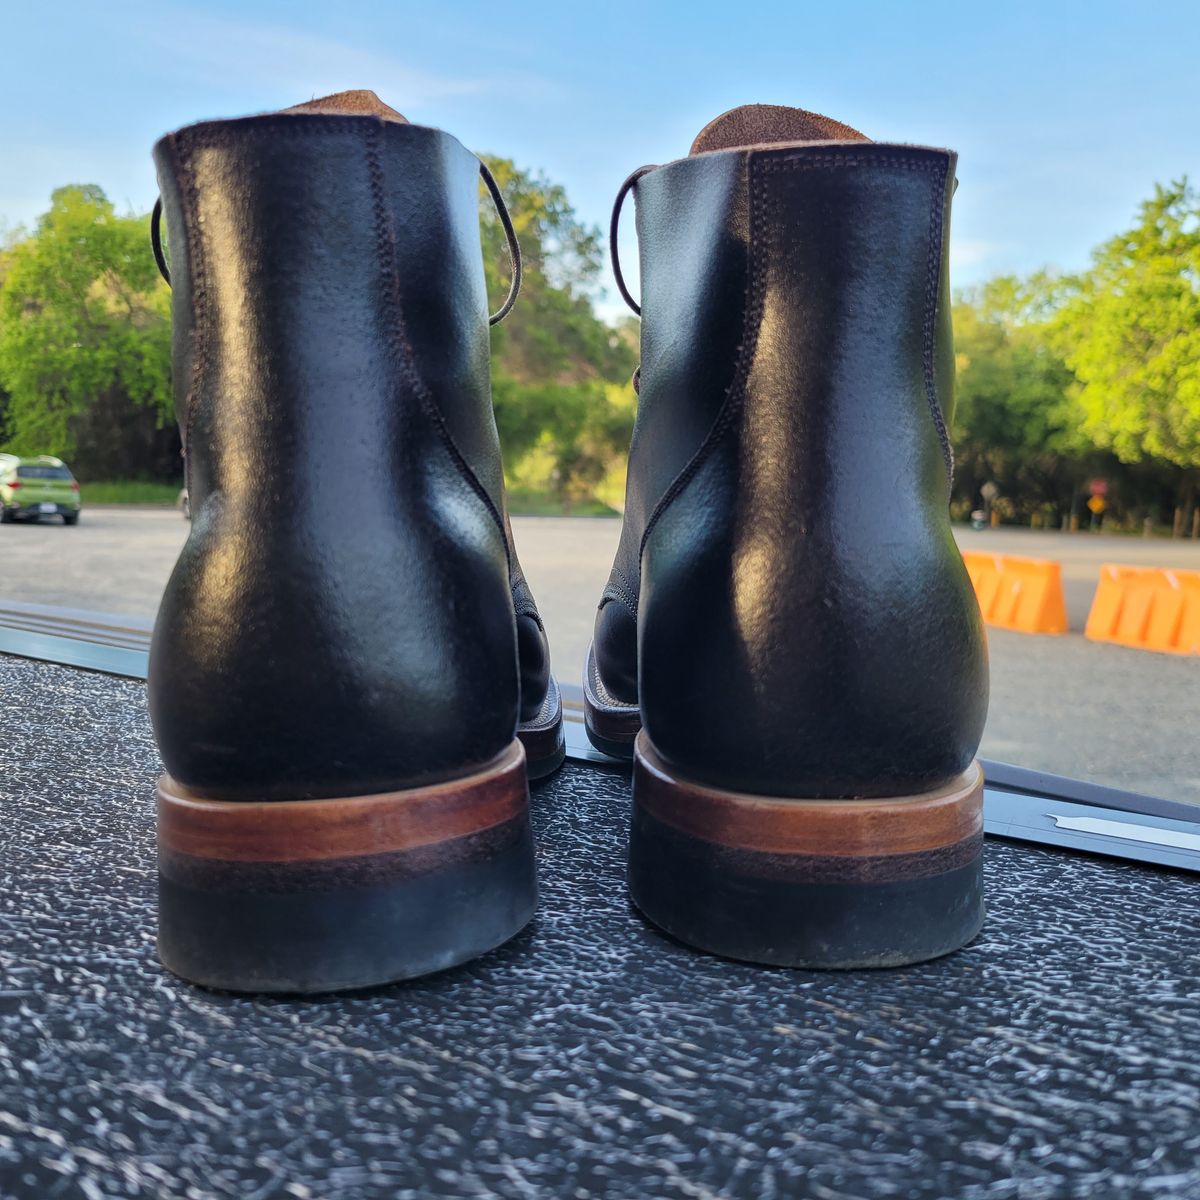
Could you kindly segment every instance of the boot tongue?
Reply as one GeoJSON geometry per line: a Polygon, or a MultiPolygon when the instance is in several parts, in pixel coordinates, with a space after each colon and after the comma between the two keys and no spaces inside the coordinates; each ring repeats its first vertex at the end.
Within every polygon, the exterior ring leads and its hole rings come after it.
{"type": "Polygon", "coordinates": [[[346,91],[302,103],[282,110],[286,113],[316,113],[340,115],[371,115],[400,123],[409,123],[403,115],[383,103],[373,91],[363,89],[346,91]]]}
{"type": "Polygon", "coordinates": [[[732,109],[717,117],[702,129],[691,147],[690,154],[764,144],[827,141],[870,141],[865,136],[853,128],[824,116],[801,109],[778,105],[750,104],[732,109]]]}

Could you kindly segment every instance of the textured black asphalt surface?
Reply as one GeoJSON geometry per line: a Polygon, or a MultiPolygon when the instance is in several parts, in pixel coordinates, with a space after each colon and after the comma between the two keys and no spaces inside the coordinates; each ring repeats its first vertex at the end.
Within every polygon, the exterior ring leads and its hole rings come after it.
{"type": "Polygon", "coordinates": [[[334,999],[253,999],[199,991],[164,973],[155,960],[153,782],[158,768],[140,684],[0,655],[0,1197],[242,1197],[247,1198],[572,1197],[1075,1198],[1200,1197],[1200,892],[1193,876],[988,841],[988,923],[967,949],[935,963],[885,972],[832,974],[751,967],[697,954],[660,936],[628,907],[623,881],[629,789],[622,771],[572,765],[533,795],[542,892],[536,920],[510,944],[465,967],[425,980],[334,999]]]}

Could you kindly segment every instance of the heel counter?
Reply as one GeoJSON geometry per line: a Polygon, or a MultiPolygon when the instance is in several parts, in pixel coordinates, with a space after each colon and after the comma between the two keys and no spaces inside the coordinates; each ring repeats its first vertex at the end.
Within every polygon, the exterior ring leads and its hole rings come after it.
{"type": "Polygon", "coordinates": [[[514,737],[519,697],[516,632],[503,538],[474,493],[445,470],[423,498],[401,495],[350,517],[357,528],[336,521],[305,530],[280,525],[270,513],[248,519],[211,503],[198,519],[162,597],[151,646],[147,688],[151,719],[166,770],[181,784],[215,798],[302,798],[386,791],[448,778],[497,754],[514,737]]]}
{"type": "Polygon", "coordinates": [[[768,794],[819,797],[882,796],[937,786],[965,770],[977,751],[987,713],[988,677],[986,642],[977,602],[948,526],[934,524],[905,542],[877,541],[850,547],[810,538],[781,561],[773,538],[741,537],[736,519],[714,523],[701,495],[718,489],[716,460],[706,465],[658,523],[645,551],[639,641],[641,718],[653,746],[680,770],[715,786],[768,794]]]}
{"type": "Polygon", "coordinates": [[[978,608],[952,537],[947,512],[949,458],[941,395],[953,373],[944,291],[948,207],[954,158],[943,152],[873,145],[850,153],[790,149],[753,154],[750,165],[750,274],[738,375],[705,446],[668,492],[649,524],[642,560],[641,697],[647,732],[658,750],[682,768],[720,785],[791,795],[883,795],[939,783],[964,770],[977,748],[986,709],[986,654],[978,608]]]}
{"type": "Polygon", "coordinates": [[[194,527],[162,601],[151,655],[150,709],[166,766],[179,781],[215,796],[254,793],[285,798],[385,790],[448,776],[492,757],[511,741],[518,717],[516,629],[499,497],[499,464],[487,369],[487,318],[475,212],[477,161],[453,139],[437,131],[355,117],[297,115],[208,124],[173,135],[157,151],[169,229],[177,233],[176,320],[177,408],[186,428],[194,527]],[[415,265],[401,274],[396,261],[407,256],[415,265]]]}

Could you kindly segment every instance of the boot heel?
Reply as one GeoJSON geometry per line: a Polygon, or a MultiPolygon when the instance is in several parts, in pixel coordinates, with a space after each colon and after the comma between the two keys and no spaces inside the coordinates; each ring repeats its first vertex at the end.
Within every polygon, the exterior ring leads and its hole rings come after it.
{"type": "Polygon", "coordinates": [[[643,731],[636,744],[629,876],[632,898],[644,915],[671,935],[695,947],[734,959],[793,967],[848,968],[896,966],[938,957],[966,945],[980,929],[984,913],[982,893],[983,779],[977,762],[948,786],[922,795],[868,800],[801,800],[732,793],[682,779],[662,763],[643,731]]]}
{"type": "Polygon", "coordinates": [[[536,890],[524,751],[516,740],[500,757],[474,775],[402,792],[320,800],[244,802],[204,799],[162,776],[157,796],[160,891],[159,955],[167,969],[194,983],[234,991],[304,993],[360,988],[423,975],[460,964],[508,940],[528,922],[535,908],[536,890]]]}

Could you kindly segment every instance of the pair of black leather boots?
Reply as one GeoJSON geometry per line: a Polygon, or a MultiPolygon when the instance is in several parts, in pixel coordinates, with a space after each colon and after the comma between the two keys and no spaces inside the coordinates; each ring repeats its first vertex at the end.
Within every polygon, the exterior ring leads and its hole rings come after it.
{"type": "MultiPolygon", "coordinates": [[[[410,124],[369,93],[354,91],[272,115],[194,125],[162,139],[155,151],[170,242],[177,410],[184,433],[193,526],[159,610],[151,656],[149,705],[167,773],[159,783],[160,953],[167,967],[198,984],[252,991],[329,991],[412,977],[463,962],[512,937],[533,915],[536,893],[527,783],[563,762],[562,709],[543,628],[512,545],[490,394],[488,322],[477,213],[479,161],[447,133],[410,124]]],[[[942,150],[872,143],[850,128],[800,110],[748,105],[710,123],[686,158],[632,175],[641,252],[642,367],[622,542],[599,609],[584,685],[587,732],[599,749],[635,761],[629,886],[648,918],[687,943],[738,959],[801,966],[897,965],[945,953],[968,941],[980,927],[981,777],[973,761],[986,713],[986,654],[980,615],[948,523],[953,372],[946,248],[955,156],[942,150]]]]}

